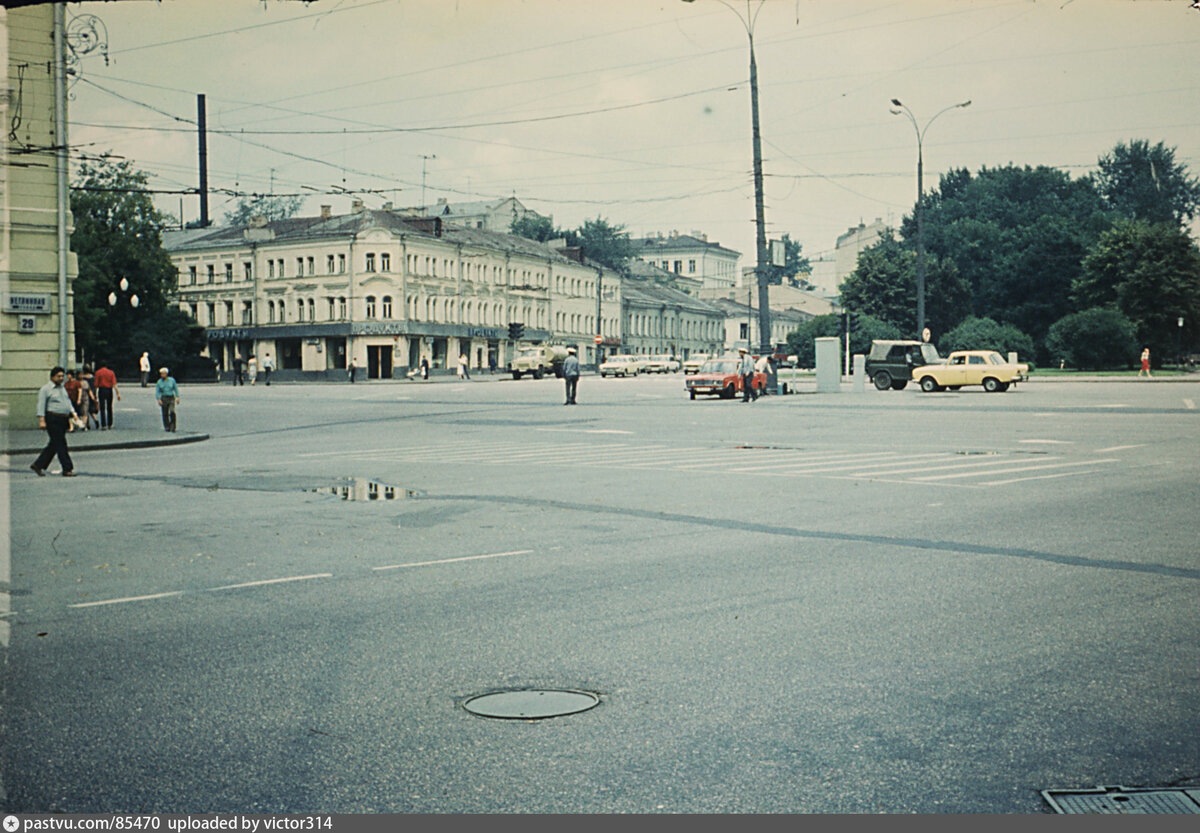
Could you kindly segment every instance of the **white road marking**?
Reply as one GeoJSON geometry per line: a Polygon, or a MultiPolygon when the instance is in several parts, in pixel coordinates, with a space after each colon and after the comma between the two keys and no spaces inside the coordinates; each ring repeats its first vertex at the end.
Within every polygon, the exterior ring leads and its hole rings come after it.
{"type": "Polygon", "coordinates": [[[1081,471],[1065,472],[1053,474],[1032,476],[996,481],[991,481],[980,484],[982,486],[998,486],[1033,480],[1048,479],[1082,475],[1092,473],[1099,469],[1088,469],[1081,471]]]}
{"type": "Polygon", "coordinates": [[[1129,445],[1125,445],[1115,446],[1097,450],[1097,453],[1111,453],[1117,451],[1141,447],[1144,447],[1145,444],[1133,444],[1129,445]]]}
{"type": "Polygon", "coordinates": [[[419,562],[407,563],[373,567],[371,569],[375,571],[379,571],[415,567],[419,567],[493,558],[505,557],[533,553],[532,549],[471,556],[458,557],[419,562]]]}
{"type": "Polygon", "coordinates": [[[332,577],[332,573],[324,573],[262,580],[222,586],[207,589],[208,592],[213,592],[259,586],[315,579],[320,578],[328,578],[332,577]]]}
{"type": "Polygon", "coordinates": [[[1049,439],[1027,439],[1023,440],[1019,440],[1019,443],[1028,444],[1073,444],[1073,441],[1068,441],[1049,439]]]}
{"type": "Polygon", "coordinates": [[[1183,401],[1187,409],[1195,409],[1195,403],[1192,399],[1184,398],[1183,401]]]}
{"type": "MultiPolygon", "coordinates": [[[[856,477],[860,476],[870,477],[876,474],[883,474],[888,476],[946,469],[954,469],[958,470],[985,467],[992,467],[1002,465],[1011,465],[1012,460],[1003,458],[993,458],[988,460],[973,462],[955,461],[933,466],[924,466],[913,468],[904,468],[893,471],[874,472],[870,471],[855,471],[850,475],[856,477]]],[[[872,469],[882,468],[879,466],[871,466],[872,469]]],[[[1056,458],[1042,458],[1046,459],[1058,459],[1056,458]]]]}
{"type": "MultiPolygon", "coordinates": [[[[1028,471],[1045,469],[1095,465],[1101,463],[1118,462],[1114,459],[1103,459],[1083,461],[1072,463],[1042,464],[1016,467],[988,472],[988,474],[1001,474],[1013,472],[1028,471]]],[[[911,479],[917,482],[921,482],[968,477],[979,477],[981,472],[966,472],[964,473],[947,474],[921,477],[911,479]]]]}
{"type": "Polygon", "coordinates": [[[162,593],[92,602],[71,604],[67,607],[77,608],[81,608],[137,602],[183,595],[181,590],[162,593]]]}
{"type": "Polygon", "coordinates": [[[568,428],[537,428],[536,431],[543,432],[552,432],[578,434],[614,434],[633,435],[633,431],[613,429],[589,429],[585,430],[568,428]]]}

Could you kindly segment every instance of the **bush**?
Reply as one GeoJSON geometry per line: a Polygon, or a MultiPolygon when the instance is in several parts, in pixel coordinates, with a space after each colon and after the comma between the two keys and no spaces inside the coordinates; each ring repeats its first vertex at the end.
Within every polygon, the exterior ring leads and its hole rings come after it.
{"type": "Polygon", "coordinates": [[[1053,360],[1061,361],[1074,368],[1098,370],[1130,366],[1140,353],[1136,327],[1126,316],[1116,309],[1099,307],[1068,315],[1058,320],[1049,329],[1046,340],[1046,350],[1053,360]]]}
{"type": "Polygon", "coordinates": [[[1006,356],[1011,352],[1016,352],[1020,360],[1028,362],[1034,357],[1034,343],[1032,338],[1012,325],[1001,324],[989,318],[972,317],[966,319],[938,340],[939,352],[944,355],[956,350],[994,350],[1006,356]]]}

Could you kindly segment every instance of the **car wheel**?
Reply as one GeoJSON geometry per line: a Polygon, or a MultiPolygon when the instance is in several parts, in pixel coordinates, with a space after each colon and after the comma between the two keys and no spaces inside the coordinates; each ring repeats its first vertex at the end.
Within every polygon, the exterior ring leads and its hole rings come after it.
{"type": "Polygon", "coordinates": [[[990,393],[994,392],[998,392],[1002,389],[998,380],[993,377],[988,377],[983,380],[983,387],[985,391],[990,393]]]}
{"type": "Polygon", "coordinates": [[[521,372],[519,371],[514,371],[516,370],[512,371],[512,376],[514,380],[519,380],[521,377],[521,372]]]}
{"type": "Polygon", "coordinates": [[[926,376],[921,381],[920,386],[922,391],[927,393],[939,391],[940,387],[934,378],[930,376],[926,376]]]}
{"type": "Polygon", "coordinates": [[[729,384],[723,391],[721,395],[723,399],[733,399],[736,393],[735,384],[729,384]]]}
{"type": "Polygon", "coordinates": [[[873,376],[873,381],[876,388],[881,391],[889,389],[892,385],[892,376],[886,371],[880,371],[873,376]]]}
{"type": "Polygon", "coordinates": [[[954,391],[960,390],[962,386],[958,385],[950,385],[952,386],[947,386],[949,390],[954,391]]]}
{"type": "Polygon", "coordinates": [[[1011,384],[1006,382],[1004,383],[1000,383],[999,389],[998,387],[999,392],[1004,392],[1008,390],[1011,384]]]}
{"type": "Polygon", "coordinates": [[[891,385],[891,389],[896,391],[903,390],[908,384],[907,380],[894,380],[891,385]]]}
{"type": "Polygon", "coordinates": [[[691,400],[695,400],[696,399],[696,395],[695,391],[689,391],[689,395],[691,400]]]}
{"type": "Polygon", "coordinates": [[[544,374],[543,370],[540,368],[538,368],[533,371],[533,376],[537,381],[543,378],[544,374]]]}

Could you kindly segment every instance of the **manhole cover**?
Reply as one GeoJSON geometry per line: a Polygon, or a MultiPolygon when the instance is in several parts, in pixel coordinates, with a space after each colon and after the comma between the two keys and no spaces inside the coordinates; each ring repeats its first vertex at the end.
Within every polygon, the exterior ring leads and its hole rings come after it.
{"type": "Polygon", "coordinates": [[[1062,814],[1200,814],[1200,790],[1137,788],[1124,788],[1117,785],[1084,790],[1043,790],[1042,795],[1056,812],[1062,814]]]}
{"type": "Polygon", "coordinates": [[[505,719],[540,719],[578,713],[594,707],[599,703],[599,697],[589,691],[532,689],[489,693],[469,698],[464,704],[465,710],[480,716],[505,719]]]}

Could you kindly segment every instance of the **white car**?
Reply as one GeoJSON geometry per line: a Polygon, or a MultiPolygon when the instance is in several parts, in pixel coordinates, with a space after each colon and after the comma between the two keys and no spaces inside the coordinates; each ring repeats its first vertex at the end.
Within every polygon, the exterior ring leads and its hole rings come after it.
{"type": "Polygon", "coordinates": [[[678,372],[681,366],[679,361],[669,355],[663,354],[650,356],[645,365],[644,369],[646,373],[654,372],[663,373],[678,372]]]}
{"type": "Polygon", "coordinates": [[[685,374],[694,374],[698,373],[700,368],[710,357],[706,354],[693,354],[682,362],[682,369],[685,374]]]}
{"type": "Polygon", "coordinates": [[[635,356],[628,355],[613,355],[599,365],[599,372],[602,378],[609,375],[626,377],[635,376],[639,373],[641,365],[635,356]]]}

